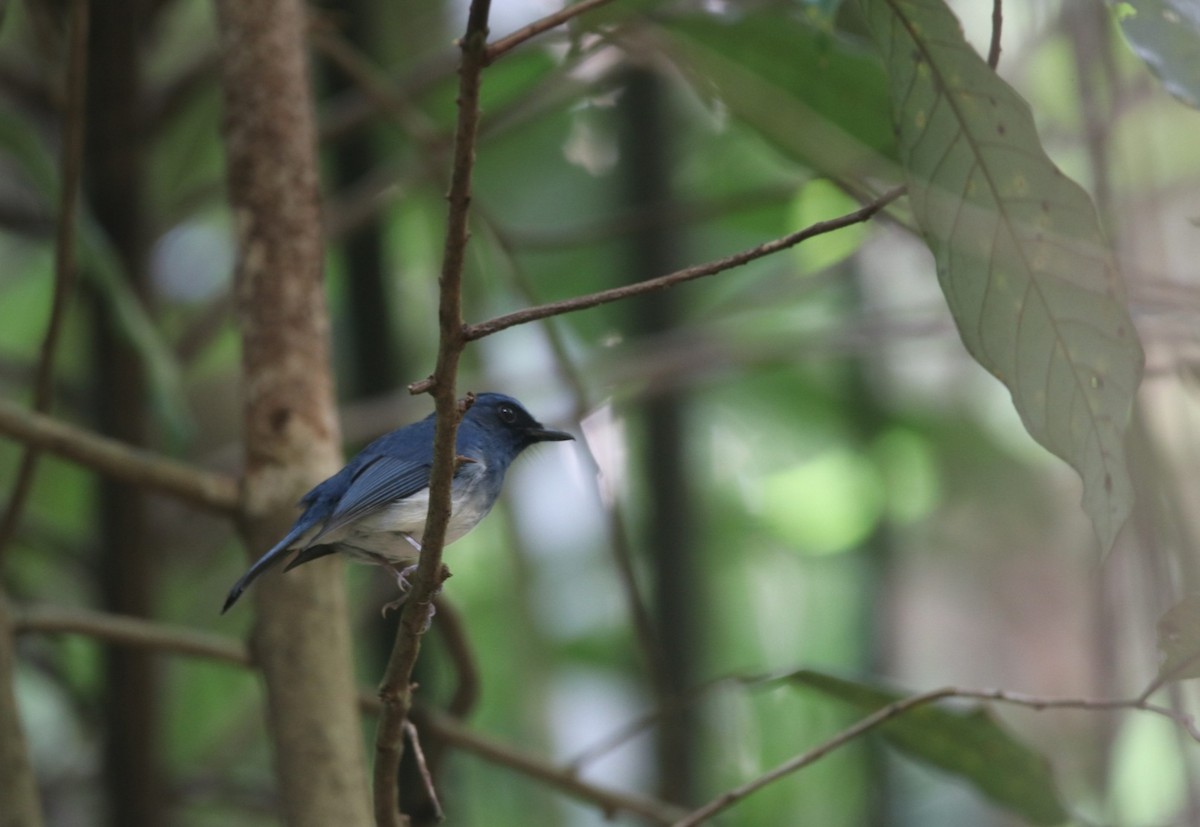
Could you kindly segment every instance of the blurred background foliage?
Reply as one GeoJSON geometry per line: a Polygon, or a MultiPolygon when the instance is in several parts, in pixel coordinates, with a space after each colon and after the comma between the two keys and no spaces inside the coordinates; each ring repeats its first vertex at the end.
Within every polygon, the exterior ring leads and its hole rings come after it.
{"type": "MultiPolygon", "coordinates": [[[[446,555],[454,576],[447,586],[479,670],[472,728],[578,768],[584,777],[697,805],[819,742],[862,715],[850,704],[792,682],[748,679],[807,668],[918,691],[947,684],[1086,698],[1135,697],[1156,674],[1155,620],[1196,584],[1196,338],[1200,115],[1170,95],[1122,39],[1123,4],[1007,0],[1000,74],[1031,102],[1046,151],[1093,195],[1117,246],[1149,364],[1132,445],[1139,500],[1132,520],[1106,560],[1080,507],[1079,479],[1026,435],[1003,388],[966,355],[903,202],[887,216],[649,299],[620,303],[508,330],[467,349],[460,389],[511,392],[544,421],[578,430],[579,444],[542,449],[513,469],[502,508],[446,555]],[[628,555],[648,622],[638,625],[615,549],[628,555]],[[670,709],[606,750],[591,749],[665,704],[670,709]]],[[[633,281],[727,254],[854,209],[868,181],[880,191],[898,179],[885,80],[855,18],[836,2],[614,3],[512,53],[486,71],[465,300],[467,321],[633,281]],[[830,141],[830,123],[857,140],[830,141]]],[[[204,0],[94,3],[80,299],[73,305],[56,373],[56,414],[210,468],[238,471],[239,358],[230,291],[235,250],[225,196],[214,13],[204,0]]],[[[445,0],[348,0],[313,4],[310,35],[321,128],[333,340],[347,451],[431,408],[404,388],[433,367],[437,284],[462,3],[445,0]]],[[[251,672],[182,657],[148,656],[131,668],[86,637],[28,635],[20,640],[17,689],[51,824],[276,824],[261,688],[251,672]]],[[[218,617],[223,594],[248,559],[230,525],[162,498],[116,489],[80,468],[46,455],[3,576],[15,600],[112,609],[241,638],[252,621],[249,605],[218,617]]],[[[26,400],[51,297],[65,24],[58,2],[0,5],[0,384],[6,397],[26,400]]],[[[1046,756],[1067,811],[1091,824],[1200,824],[1200,750],[1168,722],[1133,714],[996,709],[1018,741],[1046,756]]],[[[958,778],[910,759],[873,735],[750,797],[719,824],[1009,825],[1026,822],[958,778]]],[[[605,814],[492,763],[450,751],[438,779],[452,824],[601,824],[605,814]]],[[[361,685],[376,684],[395,622],[378,617],[393,582],[372,568],[349,571],[361,685]]],[[[435,623],[420,665],[421,699],[444,706],[459,678],[435,623]]],[[[502,35],[555,8],[544,0],[496,1],[491,30],[502,35]]],[[[991,3],[952,2],[974,47],[987,53],[991,3]]],[[[0,491],[15,472],[20,446],[0,441],[0,491]]],[[[1176,683],[1163,702],[1196,709],[1195,687],[1176,683]]]]}

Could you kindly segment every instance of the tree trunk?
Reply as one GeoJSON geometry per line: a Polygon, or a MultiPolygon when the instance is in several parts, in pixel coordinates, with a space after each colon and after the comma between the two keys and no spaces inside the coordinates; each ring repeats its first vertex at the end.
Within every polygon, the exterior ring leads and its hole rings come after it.
{"type": "MultiPolygon", "coordinates": [[[[88,54],[87,143],[88,197],[94,214],[121,260],[131,291],[148,304],[149,292],[146,265],[146,215],[142,196],[145,164],[140,59],[141,37],[147,25],[145,4],[139,0],[114,3],[93,0],[88,54]]],[[[121,827],[155,827],[165,821],[160,735],[158,660],[150,653],[119,646],[105,647],[104,774],[109,824],[121,827]]],[[[153,618],[160,550],[152,547],[147,534],[147,498],[138,486],[102,478],[98,489],[101,520],[99,582],[104,608],[118,614],[153,618]]],[[[140,355],[130,343],[107,297],[95,288],[87,290],[96,320],[93,337],[94,408],[99,431],[131,445],[146,445],[146,383],[140,355]]]]}
{"type": "MultiPolygon", "coordinates": [[[[336,470],[340,462],[339,437],[329,365],[329,325],[322,285],[323,249],[319,211],[314,119],[304,50],[305,12],[301,0],[219,0],[217,7],[222,51],[229,192],[237,223],[239,255],[236,289],[243,340],[246,447],[244,535],[253,554],[260,554],[284,532],[294,515],[293,503],[306,488],[336,470]]],[[[284,575],[268,575],[256,584],[259,614],[252,644],[265,675],[280,797],[286,823],[295,827],[370,824],[371,818],[340,565],[333,556],[284,575]]]]}

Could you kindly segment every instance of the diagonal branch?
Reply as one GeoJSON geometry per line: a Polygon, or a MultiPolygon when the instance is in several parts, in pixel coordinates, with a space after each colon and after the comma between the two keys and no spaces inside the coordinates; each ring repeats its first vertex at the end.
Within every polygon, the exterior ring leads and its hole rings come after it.
{"type": "Polygon", "coordinates": [[[788,235],[723,258],[636,283],[523,309],[476,324],[467,325],[462,334],[467,341],[474,341],[520,324],[590,308],[668,289],[683,283],[729,270],[796,245],[810,238],[867,221],[905,192],[901,186],[889,191],[855,211],[839,217],[820,222],[788,235]]]}
{"type": "Polygon", "coordinates": [[[52,417],[32,412],[6,400],[0,400],[0,432],[24,443],[53,453],[115,479],[146,487],[229,516],[239,512],[238,482],[232,477],[199,469],[189,465],[62,422],[52,417]]]}
{"type": "Polygon", "coordinates": [[[717,797],[685,817],[673,823],[671,827],[694,827],[768,785],[812,764],[870,731],[917,708],[949,698],[957,698],[1010,704],[1036,710],[1055,709],[1073,709],[1095,711],[1145,711],[1171,720],[1183,729],[1196,741],[1200,743],[1200,730],[1191,718],[1159,705],[1148,703],[1144,698],[1126,699],[1056,698],[1029,695],[998,689],[971,689],[944,687],[903,698],[880,708],[816,746],[786,761],[765,773],[717,797]]]}
{"type": "Polygon", "coordinates": [[[486,64],[489,65],[524,42],[564,23],[577,16],[609,2],[611,0],[581,0],[581,1],[563,8],[556,12],[546,16],[489,45],[486,52],[486,64]]]}

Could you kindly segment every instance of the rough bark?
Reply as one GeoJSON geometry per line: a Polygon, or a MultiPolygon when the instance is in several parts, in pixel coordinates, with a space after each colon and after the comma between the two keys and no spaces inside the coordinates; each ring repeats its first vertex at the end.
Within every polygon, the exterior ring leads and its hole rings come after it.
{"type": "MultiPolygon", "coordinates": [[[[341,458],[329,362],[329,326],[322,285],[322,250],[314,122],[304,46],[305,14],[300,0],[219,0],[217,6],[222,53],[228,181],[238,231],[239,261],[236,286],[243,345],[246,456],[244,532],[252,555],[261,554],[294,519],[293,502],[307,487],[336,470],[341,458]]],[[[256,586],[259,613],[252,644],[266,679],[269,716],[285,823],[295,827],[370,824],[366,775],[339,564],[331,557],[287,574],[263,577],[256,586]]]]}

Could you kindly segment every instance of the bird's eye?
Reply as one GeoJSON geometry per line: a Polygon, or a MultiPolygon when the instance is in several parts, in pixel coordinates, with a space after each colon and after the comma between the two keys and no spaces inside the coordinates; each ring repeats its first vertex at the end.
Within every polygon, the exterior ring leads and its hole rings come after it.
{"type": "Polygon", "coordinates": [[[515,422],[517,417],[516,411],[513,406],[506,404],[499,406],[498,413],[501,419],[506,423],[511,424],[515,422]]]}

